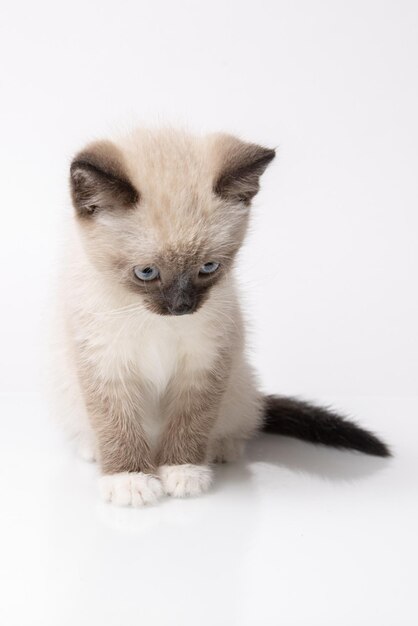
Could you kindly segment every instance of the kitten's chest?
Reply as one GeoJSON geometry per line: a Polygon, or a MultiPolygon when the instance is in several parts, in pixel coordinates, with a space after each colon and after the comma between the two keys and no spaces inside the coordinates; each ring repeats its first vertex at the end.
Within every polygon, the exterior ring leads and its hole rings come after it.
{"type": "Polygon", "coordinates": [[[182,376],[192,378],[196,372],[210,368],[217,351],[217,345],[216,338],[208,335],[200,324],[195,322],[177,324],[178,320],[173,320],[176,324],[156,326],[147,333],[140,334],[137,341],[134,358],[139,374],[161,393],[164,391],[172,377],[181,370],[182,376]]]}
{"type": "MultiPolygon", "coordinates": [[[[136,339],[135,346],[132,351],[132,361],[138,374],[158,391],[162,393],[165,389],[179,366],[185,347],[175,333],[169,332],[165,327],[148,332],[142,333],[136,339]]],[[[193,354],[188,356],[193,359],[193,354]]]]}
{"type": "Polygon", "coordinates": [[[181,369],[182,375],[193,377],[194,373],[211,367],[218,350],[218,340],[208,332],[205,323],[197,317],[190,318],[167,320],[157,318],[146,322],[130,320],[125,324],[108,326],[98,340],[98,347],[100,367],[104,376],[110,378],[129,376],[136,376],[141,378],[159,394],[163,393],[172,377],[181,369]]]}

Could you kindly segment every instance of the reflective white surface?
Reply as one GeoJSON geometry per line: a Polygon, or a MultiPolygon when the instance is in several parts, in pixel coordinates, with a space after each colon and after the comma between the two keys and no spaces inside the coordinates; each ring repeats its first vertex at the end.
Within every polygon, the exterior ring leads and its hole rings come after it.
{"type": "Polygon", "coordinates": [[[362,423],[379,431],[394,448],[395,458],[384,460],[326,449],[274,436],[264,436],[250,445],[244,462],[217,468],[215,488],[207,495],[193,500],[165,500],[155,507],[139,510],[117,509],[98,501],[96,467],[75,458],[71,447],[48,420],[42,400],[37,396],[1,396],[0,454],[2,506],[0,521],[1,553],[0,622],[8,626],[161,625],[196,626],[233,625],[368,626],[417,625],[416,591],[418,506],[417,497],[418,461],[416,453],[418,399],[372,398],[339,398],[336,404],[357,416],[362,423]]]}

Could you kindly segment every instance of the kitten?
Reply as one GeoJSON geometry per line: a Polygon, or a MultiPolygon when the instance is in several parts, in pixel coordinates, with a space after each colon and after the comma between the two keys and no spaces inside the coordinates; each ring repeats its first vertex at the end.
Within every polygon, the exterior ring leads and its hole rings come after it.
{"type": "Polygon", "coordinates": [[[243,323],[232,272],[235,257],[247,230],[251,201],[258,191],[260,178],[276,152],[222,133],[197,138],[181,132],[139,130],[122,140],[94,142],[78,154],[71,164],[70,185],[75,212],[60,290],[60,360],[56,368],[61,404],[60,412],[77,438],[83,455],[99,461],[102,475],[100,481],[104,499],[120,505],[140,505],[154,502],[164,495],[179,496],[196,495],[209,489],[212,479],[211,463],[235,460],[242,454],[245,442],[260,429],[338,447],[352,448],[373,455],[388,456],[388,448],[372,434],[331,412],[294,399],[264,396],[257,388],[255,376],[246,359],[243,323]]]}

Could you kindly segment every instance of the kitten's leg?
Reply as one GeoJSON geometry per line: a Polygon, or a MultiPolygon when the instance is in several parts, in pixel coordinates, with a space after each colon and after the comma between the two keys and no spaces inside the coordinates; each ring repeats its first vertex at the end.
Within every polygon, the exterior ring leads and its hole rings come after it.
{"type": "Polygon", "coordinates": [[[245,447],[246,442],[244,439],[231,437],[226,437],[217,439],[211,442],[209,448],[209,459],[215,463],[221,463],[234,462],[238,460],[242,457],[245,447]]]}
{"type": "Polygon", "coordinates": [[[53,320],[52,326],[51,349],[50,347],[48,373],[49,379],[48,392],[52,417],[60,422],[69,438],[74,441],[77,454],[83,459],[91,462],[97,460],[96,442],[87,412],[76,365],[73,356],[73,345],[68,339],[63,319],[53,320]]]}
{"type": "Polygon", "coordinates": [[[107,501],[123,506],[131,505],[136,506],[156,502],[164,493],[160,480],[156,474],[156,468],[152,460],[150,449],[141,425],[141,404],[136,385],[127,381],[120,382],[110,381],[98,385],[91,381],[89,385],[83,375],[83,384],[87,407],[97,442],[99,461],[103,475],[100,479],[100,489],[102,497],[107,501]]]}
{"type": "Polygon", "coordinates": [[[159,474],[167,494],[178,497],[195,496],[209,489],[212,481],[212,470],[207,464],[209,434],[217,417],[220,400],[224,391],[227,379],[227,364],[225,359],[210,371],[195,373],[191,384],[189,376],[178,376],[173,381],[167,394],[166,411],[168,418],[167,426],[163,434],[158,456],[159,474]],[[188,380],[188,384],[184,385],[184,380],[188,380]]]}
{"type": "Polygon", "coordinates": [[[227,388],[223,394],[218,416],[215,426],[211,433],[211,438],[209,448],[209,456],[210,460],[218,463],[235,461],[239,459],[244,451],[246,442],[254,436],[261,425],[262,419],[263,401],[259,391],[255,375],[252,369],[242,357],[231,370],[227,388]]]}

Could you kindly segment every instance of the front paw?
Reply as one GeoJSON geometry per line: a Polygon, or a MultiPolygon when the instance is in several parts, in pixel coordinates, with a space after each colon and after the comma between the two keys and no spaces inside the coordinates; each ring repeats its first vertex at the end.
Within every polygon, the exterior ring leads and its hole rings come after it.
{"type": "Polygon", "coordinates": [[[128,506],[139,507],[148,504],[153,504],[164,495],[163,485],[158,477],[140,472],[136,473],[132,472],[124,472],[102,476],[99,481],[100,491],[102,498],[106,501],[119,506],[128,506]]]}
{"type": "Polygon", "coordinates": [[[159,468],[159,473],[165,492],[169,495],[176,497],[196,496],[207,491],[211,485],[213,473],[210,467],[203,465],[184,464],[182,465],[164,465],[159,468]]]}

